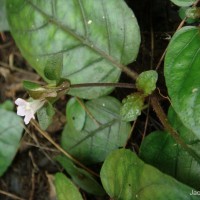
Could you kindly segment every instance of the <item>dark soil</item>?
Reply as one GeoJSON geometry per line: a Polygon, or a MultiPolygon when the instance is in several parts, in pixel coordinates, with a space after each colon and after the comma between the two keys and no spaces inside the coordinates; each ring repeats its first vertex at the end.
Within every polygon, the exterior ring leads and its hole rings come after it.
{"type": "MultiPolygon", "coordinates": [[[[55,197],[51,185],[52,181],[50,175],[61,170],[60,166],[52,159],[59,153],[52,145],[39,135],[33,127],[28,126],[21,141],[19,150],[11,166],[0,180],[0,200],[22,199],[29,200],[53,200],[55,197]]],[[[159,61],[169,42],[168,36],[172,36],[181,20],[177,12],[178,8],[171,4],[169,0],[126,0],[127,4],[132,8],[138,20],[141,30],[142,41],[139,55],[135,63],[130,64],[130,67],[139,73],[146,70],[155,69],[159,61]]],[[[27,97],[21,83],[23,79],[40,81],[40,77],[36,74],[25,60],[24,60],[16,46],[9,32],[1,33],[0,42],[0,103],[7,99],[14,101],[17,97],[27,97]],[[12,65],[17,67],[12,67],[12,65]]],[[[150,107],[149,112],[144,112],[137,122],[128,146],[137,151],[144,134],[149,134],[152,130],[163,128],[150,107]],[[144,128],[148,115],[148,125],[146,131],[144,128]]],[[[59,103],[59,109],[61,112],[57,113],[55,122],[48,130],[52,137],[59,143],[60,133],[64,124],[62,112],[65,113],[65,108],[66,98],[62,98],[59,103]]],[[[162,63],[158,70],[159,76],[158,87],[163,95],[167,95],[163,73],[163,63],[162,63]]],[[[124,98],[131,90],[117,89],[112,94],[120,99],[124,98]]],[[[124,73],[121,78],[121,82],[133,82],[124,73]]],[[[162,103],[166,112],[170,103],[164,97],[162,103]]],[[[83,196],[88,200],[99,199],[96,197],[87,195],[82,191],[83,196]]]]}

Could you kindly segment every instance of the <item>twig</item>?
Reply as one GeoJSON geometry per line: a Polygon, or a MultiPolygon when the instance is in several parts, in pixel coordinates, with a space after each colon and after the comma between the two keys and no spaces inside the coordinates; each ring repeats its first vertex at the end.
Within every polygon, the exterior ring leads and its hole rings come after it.
{"type": "Polygon", "coordinates": [[[72,156],[68,153],[61,147],[55,142],[54,141],[48,134],[48,133],[44,131],[41,129],[40,128],[38,123],[36,122],[38,121],[32,120],[31,119],[31,124],[35,127],[38,132],[44,137],[53,145],[61,152],[67,157],[75,163],[93,175],[99,177],[99,175],[90,169],[88,168],[80,162],[77,160],[72,156]]]}
{"type": "Polygon", "coordinates": [[[149,106],[151,101],[151,97],[149,97],[148,102],[147,114],[145,122],[144,131],[142,135],[142,140],[145,138],[148,124],[149,120],[149,116],[150,108],[149,106]]]}
{"type": "Polygon", "coordinates": [[[4,32],[0,32],[0,35],[3,41],[6,41],[6,34],[5,36],[4,32]]]}
{"type": "MultiPolygon", "coordinates": [[[[167,49],[168,48],[166,48],[159,61],[156,67],[156,69],[157,71],[160,66],[165,56],[167,49]]],[[[187,17],[185,17],[181,22],[177,28],[175,32],[176,32],[183,27],[184,24],[187,19],[187,17]]],[[[200,0],[197,0],[193,5],[192,7],[196,6],[200,1],[200,0]]]]}
{"type": "Polygon", "coordinates": [[[152,10],[153,4],[152,6],[152,1],[150,1],[150,29],[151,43],[151,59],[150,64],[151,70],[153,68],[154,56],[154,34],[153,25],[152,14],[152,10]]]}
{"type": "MultiPolygon", "coordinates": [[[[164,58],[167,51],[167,48],[165,48],[165,50],[162,55],[156,67],[156,70],[158,70],[161,65],[162,62],[164,58]]],[[[182,27],[184,24],[187,18],[185,17],[181,22],[175,32],[177,32],[181,27],[182,29],[182,27]]]]}
{"type": "Polygon", "coordinates": [[[126,141],[125,145],[123,147],[125,148],[127,146],[128,142],[129,141],[131,137],[136,124],[137,120],[135,120],[132,125],[131,128],[130,132],[129,130],[128,139],[126,141]]]}
{"type": "Polygon", "coordinates": [[[0,190],[0,194],[2,194],[11,198],[15,200],[26,200],[22,198],[8,192],[7,192],[0,190]]]}

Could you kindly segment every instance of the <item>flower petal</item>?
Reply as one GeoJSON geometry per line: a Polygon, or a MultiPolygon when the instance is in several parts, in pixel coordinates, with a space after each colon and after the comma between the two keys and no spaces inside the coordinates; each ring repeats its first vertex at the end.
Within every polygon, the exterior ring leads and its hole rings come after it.
{"type": "Polygon", "coordinates": [[[35,116],[34,115],[37,111],[39,109],[44,105],[45,101],[43,100],[38,100],[26,101],[20,98],[18,98],[15,102],[16,105],[18,105],[17,110],[17,115],[22,116],[24,116],[24,121],[26,125],[30,122],[31,119],[35,119],[35,116]]]}
{"type": "Polygon", "coordinates": [[[26,125],[30,122],[31,119],[35,119],[34,115],[33,115],[30,113],[29,113],[25,115],[24,121],[26,125]]]}
{"type": "Polygon", "coordinates": [[[19,106],[23,106],[27,104],[27,101],[24,100],[20,98],[18,98],[17,100],[16,98],[15,104],[19,106]]]}
{"type": "Polygon", "coordinates": [[[21,116],[25,116],[27,112],[24,106],[18,106],[17,109],[17,115],[21,116]]]}

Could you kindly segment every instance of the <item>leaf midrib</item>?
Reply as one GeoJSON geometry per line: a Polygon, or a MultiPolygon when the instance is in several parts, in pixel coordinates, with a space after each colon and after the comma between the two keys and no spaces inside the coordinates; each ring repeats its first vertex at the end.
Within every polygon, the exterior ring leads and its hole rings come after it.
{"type": "Polygon", "coordinates": [[[65,32],[69,34],[77,40],[81,42],[82,44],[87,46],[89,48],[96,53],[100,55],[106,60],[113,65],[118,68],[125,72],[125,73],[135,80],[137,80],[136,79],[138,75],[137,73],[131,70],[124,65],[120,63],[114,58],[106,53],[106,52],[102,50],[92,43],[82,37],[71,30],[67,26],[60,23],[54,18],[51,16],[47,14],[39,8],[29,0],[27,0],[27,4],[28,3],[44,17],[48,22],[53,24],[60,28],[61,29],[65,32]]]}

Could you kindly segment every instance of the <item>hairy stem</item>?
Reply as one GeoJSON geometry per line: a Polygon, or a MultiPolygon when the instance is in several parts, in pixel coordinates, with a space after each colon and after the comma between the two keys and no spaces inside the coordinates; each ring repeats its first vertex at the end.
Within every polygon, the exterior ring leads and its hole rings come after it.
{"type": "Polygon", "coordinates": [[[165,129],[174,139],[177,143],[178,144],[186,151],[199,163],[200,163],[200,157],[190,148],[188,146],[184,141],[179,135],[178,133],[170,124],[165,113],[162,108],[159,102],[158,101],[157,95],[154,93],[151,98],[151,104],[159,119],[163,125],[165,129]]]}
{"type": "Polygon", "coordinates": [[[83,83],[81,84],[74,84],[70,85],[70,88],[74,88],[89,87],[111,87],[126,88],[134,88],[134,89],[136,88],[134,84],[124,83],[83,83]]]}

